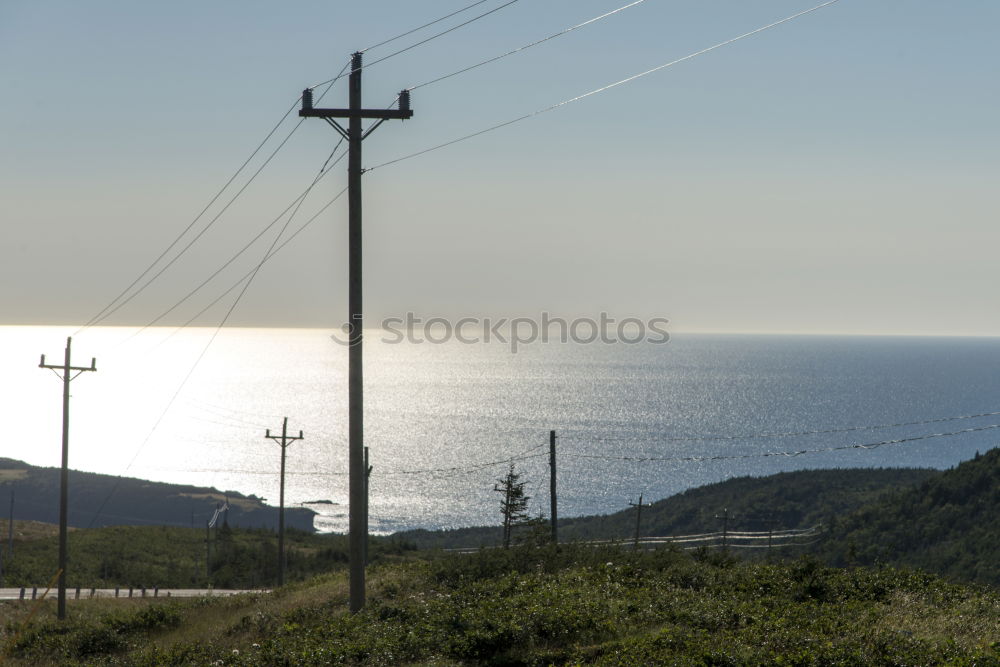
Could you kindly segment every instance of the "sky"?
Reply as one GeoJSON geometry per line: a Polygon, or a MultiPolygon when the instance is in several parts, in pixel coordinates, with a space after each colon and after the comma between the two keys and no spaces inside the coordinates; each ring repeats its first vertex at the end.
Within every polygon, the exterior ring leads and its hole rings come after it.
{"type": "MultiPolygon", "coordinates": [[[[483,67],[412,91],[413,119],[384,123],[364,143],[365,297],[369,324],[411,311],[425,317],[567,316],[664,317],[679,331],[998,335],[1000,319],[996,301],[1000,158],[997,115],[1000,5],[990,0],[844,0],[735,43],[509,126],[404,161],[380,165],[576,97],[815,6],[821,0],[647,0],[610,17],[483,67]]],[[[4,258],[0,266],[0,324],[83,324],[93,318],[153,262],[212,199],[306,87],[336,76],[352,54],[471,4],[463,1],[259,2],[4,0],[0,10],[0,220],[4,258]]],[[[480,62],[627,4],[624,0],[490,0],[435,25],[365,52],[364,106],[385,108],[401,90],[480,62]],[[495,8],[496,12],[397,55],[393,53],[495,8]]],[[[338,135],[319,119],[306,119],[254,181],[181,258],[103,324],[144,325],[157,318],[224,264],[306,189],[337,144],[338,135]]],[[[238,326],[333,326],[346,319],[346,196],[337,201],[262,267],[226,322],[238,326]]],[[[257,264],[284,223],[282,219],[239,259],[157,323],[186,323],[257,264]]],[[[299,120],[294,112],[173,252],[206,226],[299,120]]],[[[345,160],[312,190],[282,241],[347,185],[345,160]]],[[[215,327],[233,304],[234,290],[192,323],[215,327]]],[[[336,83],[322,105],[347,106],[344,80],[336,83]]]]}

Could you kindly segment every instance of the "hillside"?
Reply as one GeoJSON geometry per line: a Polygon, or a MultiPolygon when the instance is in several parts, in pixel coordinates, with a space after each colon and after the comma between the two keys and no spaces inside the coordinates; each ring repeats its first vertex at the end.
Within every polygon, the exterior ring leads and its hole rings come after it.
{"type": "MultiPolygon", "coordinates": [[[[265,505],[259,498],[232,492],[223,493],[211,488],[170,484],[70,470],[68,525],[79,528],[124,525],[204,526],[218,507],[228,499],[230,509],[226,519],[231,526],[251,528],[277,528],[278,508],[265,505]]],[[[11,491],[14,495],[14,516],[16,520],[59,523],[60,469],[52,467],[37,467],[12,459],[0,458],[0,517],[8,517],[11,491]]],[[[286,527],[313,532],[313,511],[301,508],[285,508],[286,527]]]]}
{"type": "Polygon", "coordinates": [[[1000,447],[932,477],[910,489],[900,489],[851,513],[836,525],[819,552],[831,562],[837,564],[893,564],[917,567],[958,579],[976,581],[1000,587],[1000,496],[1000,447]]]}
{"type": "Polygon", "coordinates": [[[71,601],[67,622],[56,622],[50,602],[34,620],[27,621],[31,602],[0,605],[0,636],[10,665],[332,665],[767,665],[994,665],[1000,663],[1000,596],[951,584],[933,576],[891,569],[830,569],[808,559],[786,564],[740,563],[722,556],[692,557],[668,548],[653,553],[565,546],[559,549],[520,548],[422,559],[409,558],[370,569],[368,607],[356,614],[346,613],[347,581],[342,571],[268,593],[191,601],[71,601]]]}
{"type": "MultiPolygon", "coordinates": [[[[871,502],[888,491],[906,488],[940,475],[940,471],[924,469],[830,469],[789,472],[762,477],[742,477],[691,489],[643,508],[640,534],[644,536],[684,535],[719,530],[722,524],[714,517],[728,508],[730,530],[768,530],[768,518],[776,529],[836,524],[838,518],[871,502]]],[[[630,539],[635,532],[636,510],[628,509],[609,515],[572,518],[559,521],[559,536],[561,541],[592,539],[630,539]]],[[[422,548],[475,547],[500,543],[500,527],[489,526],[442,531],[406,531],[395,535],[422,548]]]]}

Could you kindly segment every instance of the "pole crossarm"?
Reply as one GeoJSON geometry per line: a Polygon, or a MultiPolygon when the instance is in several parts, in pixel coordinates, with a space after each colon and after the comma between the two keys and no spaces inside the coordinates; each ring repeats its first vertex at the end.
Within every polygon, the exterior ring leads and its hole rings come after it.
{"type": "Polygon", "coordinates": [[[68,366],[64,364],[45,364],[45,355],[42,353],[39,367],[48,369],[59,370],[78,371],[76,378],[81,372],[96,371],[96,358],[92,358],[92,365],[89,367],[82,367],[68,366]]]}
{"type": "Polygon", "coordinates": [[[293,443],[292,441],[304,439],[303,431],[300,430],[298,436],[283,435],[283,436],[272,436],[268,428],[266,431],[265,437],[274,441],[284,448],[293,443]]]}
{"type": "Polygon", "coordinates": [[[347,118],[356,117],[364,119],[378,119],[387,120],[396,119],[403,120],[412,118],[413,114],[413,110],[373,109],[360,109],[356,112],[353,112],[349,109],[330,109],[304,108],[299,111],[299,117],[338,118],[347,118]]]}

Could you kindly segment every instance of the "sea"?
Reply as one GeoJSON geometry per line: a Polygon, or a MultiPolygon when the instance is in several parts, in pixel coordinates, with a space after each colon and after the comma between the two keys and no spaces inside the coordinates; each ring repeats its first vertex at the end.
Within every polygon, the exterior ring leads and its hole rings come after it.
{"type": "MultiPolygon", "coordinates": [[[[499,523],[499,495],[493,487],[512,466],[526,484],[531,514],[549,514],[550,432],[555,432],[559,517],[610,513],[698,486],[731,478],[805,469],[856,467],[950,467],[1000,443],[1000,338],[868,336],[672,334],[668,342],[610,343],[536,342],[516,349],[501,343],[397,343],[371,331],[365,346],[365,444],[369,448],[371,529],[376,535],[417,528],[435,529],[499,523]]],[[[62,364],[67,337],[72,336],[72,365],[87,368],[96,357],[96,372],[81,371],[71,384],[69,467],[80,470],[235,491],[278,503],[281,446],[265,435],[279,435],[286,417],[289,435],[304,436],[287,446],[286,505],[312,507],[319,532],[347,531],[347,350],[322,329],[74,328],[0,326],[0,408],[4,417],[0,455],[41,466],[60,465],[63,384],[55,372],[38,367],[43,353],[47,364],[62,364]]]]}

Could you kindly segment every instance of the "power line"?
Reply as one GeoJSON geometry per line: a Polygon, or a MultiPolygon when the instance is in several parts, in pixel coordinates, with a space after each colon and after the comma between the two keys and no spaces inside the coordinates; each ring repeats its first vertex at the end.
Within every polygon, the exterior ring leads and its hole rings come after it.
{"type": "Polygon", "coordinates": [[[220,267],[184,296],[133,334],[132,338],[154,325],[197,293],[227,268],[252,246],[268,231],[283,218],[288,211],[294,208],[289,220],[294,217],[305,200],[320,180],[328,173],[331,168],[341,161],[347,152],[343,153],[330,165],[330,160],[339,148],[339,142],[311,184],[276,217],[269,223],[220,267]]]}
{"type": "Polygon", "coordinates": [[[442,81],[505,58],[594,23],[642,3],[647,0],[637,0],[623,6],[590,19],[543,38],[506,52],[502,54],[482,61],[475,64],[407,88],[411,91],[442,81]]]}
{"type": "Polygon", "coordinates": [[[303,121],[299,121],[270,155],[250,178],[212,219],[168,262],[137,290],[88,326],[96,325],[116,312],[145,290],[149,285],[157,279],[182,257],[225,213],[245,191],[290,139],[303,121]]]}
{"type": "Polygon", "coordinates": [[[260,143],[198,214],[151,264],[119,294],[73,335],[76,335],[101,321],[107,311],[111,308],[152,270],[204,215],[234,181],[270,139],[281,125],[298,106],[302,96],[299,96],[274,127],[268,132],[260,143]]]}
{"type": "Polygon", "coordinates": [[[293,240],[297,236],[321,215],[347,191],[346,186],[321,208],[308,220],[272,251],[255,267],[238,280],[229,288],[201,310],[173,331],[165,341],[181,330],[187,327],[220,301],[254,275],[259,268],[293,240]]]}
{"type": "MultiPolygon", "coordinates": [[[[233,474],[263,476],[278,476],[281,472],[275,471],[240,469],[204,468],[189,468],[187,469],[171,469],[172,472],[176,472],[206,474],[232,473],[233,474]]],[[[346,476],[348,472],[320,471],[313,470],[311,471],[286,471],[285,475],[308,476],[346,476]]]]}
{"type": "Polygon", "coordinates": [[[233,421],[223,422],[192,415],[190,418],[202,422],[230,428],[247,429],[258,430],[266,427],[241,420],[237,420],[217,413],[210,413],[219,418],[232,420],[233,421]]]}
{"type": "MultiPolygon", "coordinates": [[[[436,468],[379,471],[382,475],[412,475],[446,473],[469,473],[478,471],[486,468],[518,461],[530,459],[549,455],[546,453],[530,454],[536,450],[548,446],[546,442],[503,459],[478,463],[470,463],[465,465],[436,468]]],[[[226,473],[256,475],[276,475],[273,471],[229,469],[199,468],[183,469],[174,471],[179,472],[212,473],[226,473]]],[[[348,472],[324,471],[291,471],[286,474],[305,475],[326,475],[347,476],[348,472]]]]}
{"type": "Polygon", "coordinates": [[[224,326],[246,293],[260,269],[274,251],[275,247],[290,224],[293,216],[290,216],[266,252],[261,260],[245,280],[243,287],[214,331],[212,335],[170,399],[162,412],[128,464],[118,477],[93,518],[88,525],[89,530],[99,517],[101,512],[116,491],[124,474],[130,469],[174,403],[224,326]]]}
{"type": "Polygon", "coordinates": [[[387,166],[423,155],[485,134],[557,109],[656,72],[778,26],[838,2],[840,0],[829,0],[821,4],[748,32],[677,59],[566,100],[498,124],[416,152],[390,160],[367,169],[369,171],[387,166]]]}
{"type": "MultiPolygon", "coordinates": [[[[418,31],[484,3],[489,0],[479,0],[463,8],[400,34],[396,36],[360,50],[360,54],[387,44],[418,31]]],[[[369,67],[377,62],[393,57],[462,27],[517,1],[513,0],[504,5],[447,30],[366,65],[365,67],[369,67]]],[[[309,90],[323,85],[334,83],[345,75],[345,69],[336,76],[313,85],[309,90]]]]}
{"type": "MultiPolygon", "coordinates": [[[[722,441],[797,437],[824,434],[831,434],[884,429],[918,425],[922,425],[995,416],[1000,415],[1000,411],[993,411],[984,413],[954,416],[907,422],[884,424],[786,432],[757,433],[733,435],[678,436],[664,437],[654,435],[611,437],[600,436],[581,438],[589,441],[618,442],[635,442],[639,440],[654,440],[658,442],[683,442],[722,441]]],[[[578,439],[571,434],[563,438],[570,440],[578,439]]]]}
{"type": "MultiPolygon", "coordinates": [[[[201,211],[175,239],[134,281],[100,312],[76,332],[79,333],[105,320],[141,293],[173,264],[200,238],[205,234],[244,192],[289,140],[303,122],[299,121],[257,170],[219,213],[214,216],[203,229],[162,268],[134,292],[122,301],[122,297],[144,278],[181,240],[205,214],[263,147],[301,100],[301,95],[234,174],[201,211]]],[[[317,101],[322,99],[332,87],[332,83],[318,96],[317,101]]],[[[341,75],[347,70],[348,62],[341,71],[341,75]]]]}
{"type": "Polygon", "coordinates": [[[820,453],[857,449],[867,450],[874,449],[884,446],[937,438],[961,435],[969,433],[986,431],[1000,428],[1000,424],[994,424],[986,426],[973,427],[956,431],[920,435],[881,441],[873,443],[844,445],[824,448],[795,450],[791,451],[753,453],[737,455],[719,455],[668,457],[636,456],[613,456],[563,453],[562,456],[575,458],[637,462],[681,461],[704,461],[727,460],[782,456],[787,457],[793,457],[805,454],[820,453]]]}
{"type": "Polygon", "coordinates": [[[369,68],[377,64],[401,54],[468,25],[478,20],[486,17],[519,1],[520,0],[509,0],[503,4],[475,17],[441,32],[431,36],[413,44],[369,63],[364,67],[369,68]]]}
{"type": "Polygon", "coordinates": [[[474,7],[483,4],[489,0],[479,0],[458,10],[417,27],[406,31],[383,41],[360,50],[363,54],[368,51],[388,44],[401,38],[428,27],[466,11],[474,7]]]}
{"type": "Polygon", "coordinates": [[[381,474],[408,475],[443,473],[467,473],[476,472],[480,470],[498,465],[511,463],[517,461],[530,459],[544,456],[548,456],[548,452],[533,454],[530,453],[543,447],[547,447],[549,442],[544,442],[519,453],[503,459],[476,464],[469,464],[461,466],[456,466],[428,469],[385,471],[381,471],[381,474]]]}
{"type": "MultiPolygon", "coordinates": [[[[280,416],[261,413],[256,411],[252,412],[203,402],[189,399],[188,404],[196,408],[210,412],[217,411],[221,411],[239,414],[244,416],[280,418],[280,416]]],[[[216,412],[216,414],[223,415],[223,412],[216,412]]]]}

